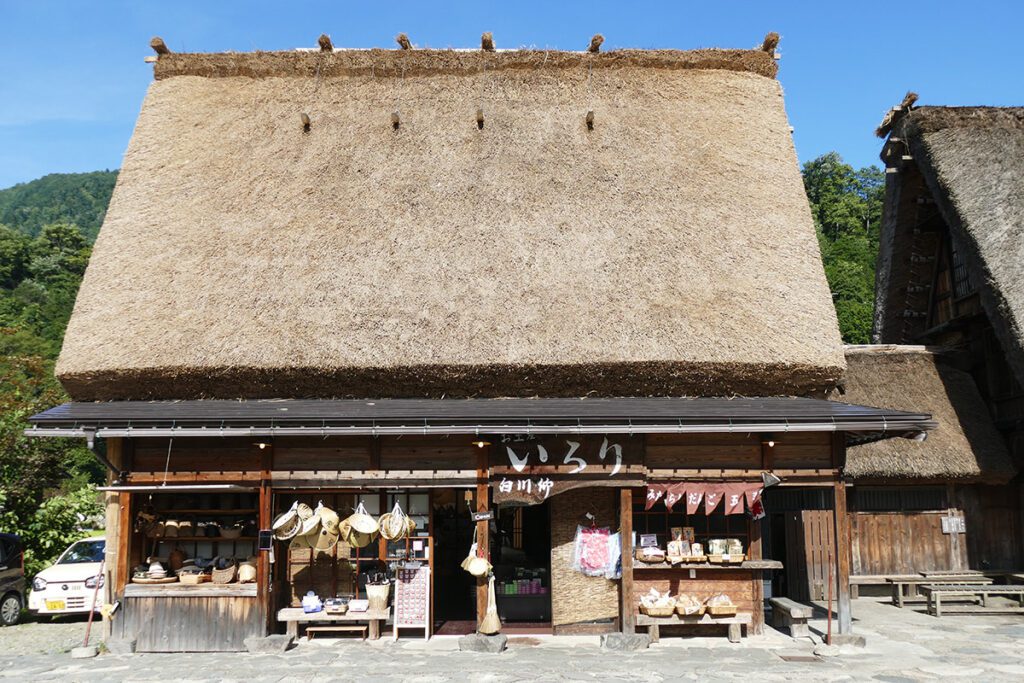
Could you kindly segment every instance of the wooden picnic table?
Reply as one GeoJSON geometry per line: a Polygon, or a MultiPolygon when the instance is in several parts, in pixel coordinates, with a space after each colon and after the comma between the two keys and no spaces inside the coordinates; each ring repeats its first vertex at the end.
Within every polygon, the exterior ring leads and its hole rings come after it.
{"type": "Polygon", "coordinates": [[[302,608],[286,608],[279,610],[276,620],[287,623],[287,634],[298,638],[298,624],[306,623],[328,624],[338,622],[368,622],[369,628],[369,639],[375,640],[380,638],[381,627],[390,616],[390,607],[382,610],[368,610],[364,612],[347,612],[343,614],[333,614],[323,611],[311,613],[305,613],[302,608]]]}
{"type": "Polygon", "coordinates": [[[946,612],[982,612],[1005,613],[1019,613],[1024,612],[1024,585],[989,585],[967,584],[942,584],[938,585],[922,585],[919,590],[927,596],[927,610],[929,614],[938,617],[942,616],[943,609],[942,602],[943,598],[970,596],[974,600],[980,599],[982,605],[947,607],[946,612]],[[992,606],[988,604],[988,598],[993,595],[999,595],[1015,598],[1019,606],[992,606]]]}
{"type": "Polygon", "coordinates": [[[929,577],[924,576],[914,577],[906,576],[890,577],[886,579],[892,586],[892,604],[902,609],[906,603],[917,603],[924,602],[926,598],[918,596],[917,592],[922,585],[943,585],[947,584],[991,586],[993,579],[980,574],[970,573],[952,574],[944,573],[941,579],[935,576],[929,577]]]}

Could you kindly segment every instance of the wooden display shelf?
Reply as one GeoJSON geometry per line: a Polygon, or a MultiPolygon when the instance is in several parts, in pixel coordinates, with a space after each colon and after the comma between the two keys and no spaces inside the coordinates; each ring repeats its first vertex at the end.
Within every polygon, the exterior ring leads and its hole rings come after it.
{"type": "Polygon", "coordinates": [[[220,542],[237,542],[242,541],[249,542],[258,540],[258,537],[250,536],[242,536],[235,538],[229,538],[222,536],[211,537],[207,536],[174,536],[170,537],[162,536],[160,537],[154,537],[149,540],[160,542],[195,542],[199,541],[220,542]]]}
{"type": "Polygon", "coordinates": [[[638,563],[633,566],[633,571],[658,570],[686,570],[690,569],[711,570],[762,570],[783,569],[783,564],[778,560],[747,560],[741,563],[733,564],[687,563],[673,565],[666,562],[655,564],[638,563]]]}
{"type": "Polygon", "coordinates": [[[160,585],[126,584],[124,594],[124,598],[156,597],[256,597],[257,593],[256,583],[245,583],[218,584],[212,583],[193,585],[174,583],[160,585]]]}
{"type": "Polygon", "coordinates": [[[165,517],[171,517],[184,515],[211,516],[223,516],[230,515],[234,516],[249,515],[255,515],[258,511],[254,508],[226,509],[193,509],[177,509],[159,510],[156,514],[165,517]]]}

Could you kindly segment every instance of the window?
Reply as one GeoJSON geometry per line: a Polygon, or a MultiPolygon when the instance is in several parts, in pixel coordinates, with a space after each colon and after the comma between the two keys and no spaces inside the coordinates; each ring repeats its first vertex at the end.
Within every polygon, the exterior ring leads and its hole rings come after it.
{"type": "Polygon", "coordinates": [[[955,298],[963,298],[973,293],[976,289],[971,277],[971,273],[961,252],[957,250],[954,240],[950,240],[950,250],[953,267],[953,293],[955,298]]]}
{"type": "Polygon", "coordinates": [[[61,557],[58,561],[58,564],[100,563],[103,559],[105,544],[104,540],[92,540],[90,541],[81,541],[71,546],[61,557]]]}
{"type": "Polygon", "coordinates": [[[742,542],[745,550],[749,545],[749,517],[745,514],[725,515],[722,509],[722,504],[710,515],[703,514],[703,504],[699,513],[692,515],[686,514],[685,500],[679,501],[670,513],[660,500],[649,510],[645,510],[645,495],[633,497],[640,500],[633,506],[633,526],[636,534],[657,534],[659,547],[665,548],[670,539],[671,529],[679,527],[694,527],[694,540],[706,546],[709,539],[716,538],[737,538],[742,542]]]}
{"type": "Polygon", "coordinates": [[[863,512],[893,512],[942,510],[948,506],[944,487],[853,487],[850,491],[849,507],[853,510],[863,512]]]}

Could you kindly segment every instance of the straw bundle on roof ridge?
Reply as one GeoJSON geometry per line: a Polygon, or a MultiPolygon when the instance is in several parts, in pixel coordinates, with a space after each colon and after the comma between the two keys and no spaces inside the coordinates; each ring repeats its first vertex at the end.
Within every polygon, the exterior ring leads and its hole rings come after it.
{"type": "Polygon", "coordinates": [[[445,73],[477,75],[484,66],[489,71],[545,68],[552,71],[583,67],[598,69],[607,68],[639,67],[647,69],[710,69],[748,72],[771,78],[775,78],[778,66],[771,55],[760,50],[703,49],[686,51],[626,49],[597,53],[526,49],[488,52],[446,49],[348,50],[335,48],[333,52],[306,51],[231,53],[168,53],[154,64],[154,77],[159,80],[176,76],[233,77],[265,78],[274,77],[324,77],[370,75],[379,78],[422,76],[445,73]]]}
{"type": "MultiPolygon", "coordinates": [[[[727,52],[582,53],[377,51],[184,57],[150,86],[69,325],[56,372],[75,399],[223,397],[780,395],[821,394],[841,377],[844,365],[840,338],[778,81],[740,68],[687,68],[712,63],[727,52]],[[487,115],[482,129],[473,118],[478,108],[487,115]],[[310,116],[310,131],[299,125],[301,112],[310,116]],[[476,68],[487,62],[485,89],[476,68]],[[397,132],[389,115],[401,108],[397,132]],[[250,78],[256,72],[294,77],[250,78]],[[588,110],[600,125],[586,125],[588,110]]],[[[761,51],[746,51],[753,64],[775,64],[761,51]]]]}
{"type": "Polygon", "coordinates": [[[847,402],[893,409],[931,413],[938,422],[938,428],[930,432],[924,443],[901,439],[891,439],[848,448],[846,473],[854,478],[880,480],[952,480],[999,483],[1009,480],[1016,472],[1003,439],[995,427],[986,406],[969,374],[946,365],[935,351],[921,347],[857,346],[847,348],[846,394],[837,399],[847,402]]]}

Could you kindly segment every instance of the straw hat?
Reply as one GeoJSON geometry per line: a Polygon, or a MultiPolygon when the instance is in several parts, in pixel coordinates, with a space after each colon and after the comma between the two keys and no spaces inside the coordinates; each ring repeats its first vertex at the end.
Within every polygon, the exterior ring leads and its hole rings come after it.
{"type": "Polygon", "coordinates": [[[360,548],[368,546],[376,537],[376,533],[369,534],[360,532],[354,529],[351,525],[348,518],[339,524],[339,533],[341,538],[349,545],[353,547],[360,548]]]}
{"type": "Polygon", "coordinates": [[[309,517],[302,520],[297,536],[309,536],[318,534],[320,530],[322,522],[319,512],[322,506],[318,506],[317,510],[309,517]]]}
{"type": "Polygon", "coordinates": [[[272,524],[272,530],[276,539],[281,540],[289,540],[297,534],[300,528],[301,521],[298,512],[299,503],[296,500],[289,509],[277,517],[272,524]]]}
{"type": "Polygon", "coordinates": [[[363,503],[360,503],[353,514],[347,518],[352,529],[363,534],[376,535],[379,530],[379,526],[378,521],[368,514],[365,509],[363,503]]]}
{"type": "Polygon", "coordinates": [[[323,506],[320,510],[321,528],[315,544],[316,549],[321,550],[330,550],[337,544],[340,534],[340,521],[338,515],[332,510],[323,506]]]}

